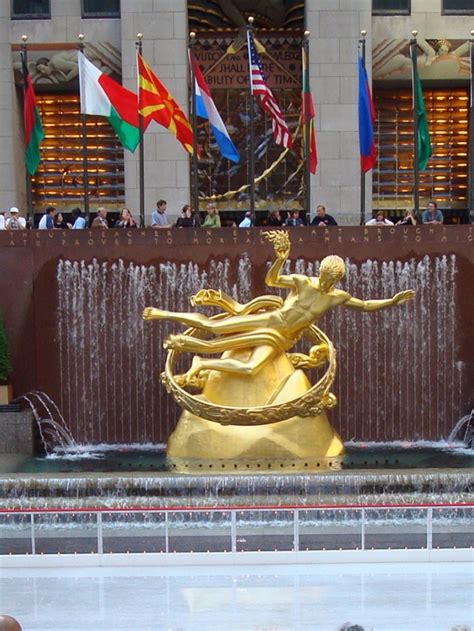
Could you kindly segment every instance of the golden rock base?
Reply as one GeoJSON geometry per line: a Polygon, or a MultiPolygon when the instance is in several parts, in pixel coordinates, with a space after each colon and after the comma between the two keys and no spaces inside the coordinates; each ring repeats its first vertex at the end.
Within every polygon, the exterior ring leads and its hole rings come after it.
{"type": "MultiPolygon", "coordinates": [[[[221,425],[184,411],[168,441],[167,457],[172,467],[181,471],[188,469],[238,470],[297,469],[336,468],[344,451],[343,443],[330,424],[325,413],[309,417],[295,416],[283,421],[266,425],[252,426],[221,425]]],[[[206,398],[221,405],[243,406],[262,405],[290,400],[307,391],[310,385],[304,372],[295,368],[283,353],[255,376],[235,375],[212,372],[203,393],[206,398]]],[[[245,351],[231,356],[243,358],[245,351]]]]}
{"type": "Polygon", "coordinates": [[[311,417],[296,417],[277,423],[255,427],[225,426],[197,417],[186,411],[181,416],[176,428],[169,438],[168,442],[167,457],[172,467],[181,471],[192,470],[236,471],[256,470],[269,471],[316,469],[339,468],[340,457],[344,452],[343,443],[331,426],[325,413],[311,417]]]}

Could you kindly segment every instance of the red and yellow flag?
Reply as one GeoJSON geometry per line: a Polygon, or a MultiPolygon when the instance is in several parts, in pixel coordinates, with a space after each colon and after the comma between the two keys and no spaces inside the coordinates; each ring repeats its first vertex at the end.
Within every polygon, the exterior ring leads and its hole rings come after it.
{"type": "Polygon", "coordinates": [[[189,153],[193,155],[193,134],[191,126],[186,116],[168,91],[153,73],[140,54],[137,55],[138,71],[139,110],[144,118],[144,127],[152,119],[169,130],[189,153]]]}

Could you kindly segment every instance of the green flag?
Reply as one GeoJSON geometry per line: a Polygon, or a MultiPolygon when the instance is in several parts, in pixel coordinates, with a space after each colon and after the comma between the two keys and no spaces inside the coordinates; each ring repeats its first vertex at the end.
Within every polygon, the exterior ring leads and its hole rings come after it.
{"type": "Polygon", "coordinates": [[[432,154],[428,125],[427,116],[423,98],[423,94],[420,80],[417,72],[415,72],[416,109],[417,110],[418,128],[418,170],[425,170],[428,161],[432,154]]]}

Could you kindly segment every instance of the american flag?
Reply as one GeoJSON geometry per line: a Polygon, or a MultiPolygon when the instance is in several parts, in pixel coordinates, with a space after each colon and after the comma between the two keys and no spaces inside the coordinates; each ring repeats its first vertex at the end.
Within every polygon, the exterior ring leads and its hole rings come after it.
{"type": "Polygon", "coordinates": [[[290,132],[281,112],[277,102],[271,90],[267,84],[261,63],[256,50],[251,33],[248,30],[247,35],[248,53],[250,72],[250,77],[251,93],[259,96],[260,107],[271,116],[273,135],[276,143],[290,149],[292,145],[292,140],[290,132]]]}

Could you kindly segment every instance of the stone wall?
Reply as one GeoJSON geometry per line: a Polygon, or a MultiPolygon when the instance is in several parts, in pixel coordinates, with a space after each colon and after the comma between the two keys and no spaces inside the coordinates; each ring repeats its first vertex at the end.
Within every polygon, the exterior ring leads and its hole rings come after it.
{"type": "Polygon", "coordinates": [[[32,414],[30,410],[20,411],[0,412],[0,454],[13,454],[34,455],[34,431],[32,414]]]}
{"type": "MultiPolygon", "coordinates": [[[[317,204],[323,204],[331,215],[335,211],[341,224],[358,224],[360,216],[360,179],[357,108],[358,96],[357,69],[357,48],[361,30],[367,30],[367,67],[370,76],[371,25],[371,0],[344,0],[338,1],[306,2],[306,23],[310,33],[310,77],[316,113],[316,129],[319,164],[317,171],[311,180],[312,216],[317,204]]],[[[371,215],[371,174],[366,177],[366,215],[371,215]]]]}
{"type": "MultiPolygon", "coordinates": [[[[135,46],[137,32],[143,34],[143,56],[156,75],[165,85],[184,112],[188,115],[187,22],[187,0],[122,0],[121,5],[122,70],[124,83],[129,89],[136,90],[136,69],[135,46]]],[[[187,154],[171,132],[152,121],[144,137],[145,168],[145,206],[148,226],[151,212],[156,209],[156,202],[160,199],[164,199],[168,202],[171,217],[177,218],[179,208],[190,201],[189,159],[187,154]]],[[[126,205],[133,208],[139,209],[139,176],[138,150],[133,154],[125,151],[126,205]]]]}

